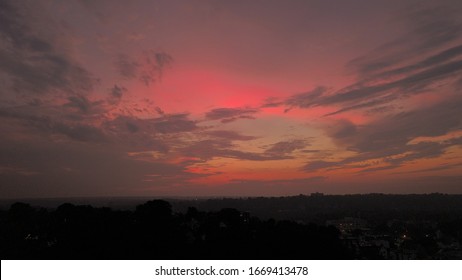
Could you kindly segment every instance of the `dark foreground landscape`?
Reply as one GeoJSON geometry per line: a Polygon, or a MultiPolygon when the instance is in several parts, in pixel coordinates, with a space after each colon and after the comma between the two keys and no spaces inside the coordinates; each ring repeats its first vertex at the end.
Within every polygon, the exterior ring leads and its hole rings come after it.
{"type": "Polygon", "coordinates": [[[141,203],[139,199],[87,199],[88,205],[82,205],[69,198],[71,202],[53,206],[58,200],[25,200],[21,202],[3,202],[4,208],[0,212],[0,259],[462,259],[462,196],[437,194],[421,195],[387,195],[379,194],[334,196],[315,193],[309,196],[302,195],[291,197],[263,198],[168,199],[164,200],[156,199],[141,203]]]}

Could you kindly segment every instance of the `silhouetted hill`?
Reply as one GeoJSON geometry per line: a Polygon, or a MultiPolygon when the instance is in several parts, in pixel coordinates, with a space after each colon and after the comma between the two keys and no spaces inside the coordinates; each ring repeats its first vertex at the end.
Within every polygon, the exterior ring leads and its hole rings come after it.
{"type": "Polygon", "coordinates": [[[434,194],[393,195],[385,194],[332,195],[314,194],[310,196],[303,195],[286,197],[264,197],[242,198],[231,198],[188,200],[175,200],[171,202],[175,209],[181,212],[192,206],[204,211],[215,211],[224,207],[233,208],[244,211],[263,219],[283,219],[324,224],[326,220],[341,218],[347,216],[362,218],[378,222],[382,222],[391,218],[400,219],[434,219],[439,221],[456,216],[462,216],[462,195],[449,195],[448,194],[434,194]]]}

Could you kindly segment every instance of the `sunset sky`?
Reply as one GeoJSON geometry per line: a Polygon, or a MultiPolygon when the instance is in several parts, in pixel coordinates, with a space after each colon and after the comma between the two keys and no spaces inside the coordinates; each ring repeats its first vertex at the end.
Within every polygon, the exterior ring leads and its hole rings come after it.
{"type": "Polygon", "coordinates": [[[322,193],[462,193],[462,1],[342,0],[169,1],[163,0],[112,1],[108,0],[26,1],[0,0],[0,198],[92,196],[271,196],[322,193]]]}

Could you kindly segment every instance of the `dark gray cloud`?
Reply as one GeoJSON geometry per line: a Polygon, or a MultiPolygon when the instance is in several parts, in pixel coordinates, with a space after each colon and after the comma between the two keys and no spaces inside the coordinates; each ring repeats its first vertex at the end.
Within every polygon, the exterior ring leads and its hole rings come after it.
{"type": "Polygon", "coordinates": [[[385,79],[393,77],[393,76],[405,74],[437,65],[450,61],[452,59],[462,55],[462,45],[457,45],[457,46],[446,49],[438,53],[434,54],[415,63],[400,67],[395,68],[381,72],[375,74],[366,80],[369,81],[375,79],[385,79]]]}
{"type": "Polygon", "coordinates": [[[422,108],[389,116],[366,125],[357,126],[347,121],[339,121],[326,127],[326,133],[336,144],[356,153],[356,155],[348,157],[342,160],[333,162],[321,161],[308,162],[303,168],[306,171],[311,171],[328,168],[340,168],[350,165],[372,160],[382,160],[390,167],[372,167],[364,172],[396,168],[407,162],[423,159],[439,157],[445,153],[447,148],[461,144],[460,138],[454,138],[449,140],[437,142],[428,142],[409,143],[414,139],[421,137],[436,137],[462,129],[462,116],[459,112],[462,105],[462,99],[458,96],[454,96],[450,99],[426,108],[422,108]]]}
{"type": "Polygon", "coordinates": [[[327,90],[327,88],[325,87],[318,87],[310,91],[303,93],[294,95],[287,99],[284,103],[290,107],[286,111],[290,110],[290,108],[295,107],[304,108],[308,108],[312,106],[327,90]]]}
{"type": "Polygon", "coordinates": [[[159,76],[161,77],[165,68],[169,66],[173,61],[173,57],[167,53],[165,52],[158,52],[151,50],[149,55],[146,56],[147,60],[147,63],[152,66],[155,70],[159,72],[159,76]]]}
{"type": "Polygon", "coordinates": [[[123,54],[119,54],[116,59],[115,62],[116,69],[121,76],[128,79],[136,78],[138,75],[139,68],[140,66],[138,62],[132,58],[127,55],[123,54]]]}
{"type": "Polygon", "coordinates": [[[155,106],[155,110],[159,115],[164,116],[165,114],[165,113],[161,108],[157,106],[156,108],[155,106]]]}
{"type": "MultiPolygon", "coordinates": [[[[372,97],[377,97],[394,90],[399,92],[399,94],[395,94],[396,99],[403,95],[419,93],[423,91],[435,82],[441,80],[459,75],[462,68],[462,61],[459,60],[436,66],[426,70],[416,73],[395,81],[372,86],[361,87],[343,92],[339,92],[334,95],[324,97],[312,103],[311,105],[329,105],[348,102],[359,102],[370,99],[372,97]]],[[[385,99],[384,101],[389,101],[385,99]]]]}
{"type": "Polygon", "coordinates": [[[320,169],[324,169],[328,168],[335,167],[342,165],[342,162],[332,162],[320,160],[316,160],[308,163],[301,169],[308,172],[311,171],[315,171],[320,169]]]}
{"type": "Polygon", "coordinates": [[[367,86],[362,86],[360,83],[345,90],[336,92],[334,94],[324,95],[318,88],[314,90],[315,94],[308,94],[296,95],[286,100],[286,105],[293,107],[308,108],[318,106],[347,105],[341,109],[326,115],[327,116],[357,109],[367,108],[388,103],[406,96],[421,93],[430,90],[431,86],[440,81],[450,78],[455,78],[460,77],[462,70],[462,60],[457,60],[445,64],[439,65],[394,81],[382,83],[377,85],[367,86]]]}
{"type": "Polygon", "coordinates": [[[244,118],[245,119],[251,119],[255,118],[251,115],[258,113],[258,109],[250,108],[217,108],[205,113],[205,118],[208,120],[221,120],[221,122],[225,123],[233,121],[244,118]]]}
{"type": "Polygon", "coordinates": [[[101,113],[105,111],[104,105],[104,101],[100,100],[96,101],[90,101],[86,96],[82,95],[75,95],[67,98],[68,100],[69,101],[62,106],[66,107],[73,108],[77,110],[78,113],[83,114],[96,114],[101,113]]]}
{"type": "Polygon", "coordinates": [[[125,87],[116,85],[114,85],[114,87],[110,89],[109,94],[108,100],[107,100],[109,104],[114,105],[119,103],[122,99],[124,94],[128,91],[125,87]]]}
{"type": "Polygon", "coordinates": [[[212,159],[212,158],[221,156],[224,154],[223,150],[228,150],[233,146],[230,140],[224,139],[209,139],[207,140],[203,140],[197,141],[190,143],[185,147],[180,150],[181,154],[190,157],[194,157],[206,160],[212,159]]]}
{"type": "Polygon", "coordinates": [[[119,116],[103,123],[102,128],[112,137],[114,142],[122,143],[133,149],[139,150],[158,151],[162,153],[166,153],[171,150],[171,146],[180,145],[180,144],[185,133],[199,131],[201,128],[197,126],[195,121],[190,120],[188,114],[165,114],[164,116],[157,118],[142,119],[131,116],[119,116]]]}
{"type": "Polygon", "coordinates": [[[134,133],[139,132],[151,134],[173,134],[187,132],[191,132],[199,129],[195,121],[189,119],[189,114],[166,114],[158,118],[138,118],[131,116],[119,116],[114,119],[106,121],[104,125],[106,128],[114,133],[120,133],[129,132],[134,133]]]}
{"type": "Polygon", "coordinates": [[[348,66],[356,69],[360,75],[365,76],[381,71],[400,63],[444,46],[454,41],[460,37],[462,30],[462,23],[459,16],[462,6],[453,0],[451,3],[428,3],[414,7],[407,14],[403,14],[402,16],[410,29],[406,34],[390,42],[384,44],[368,54],[364,56],[356,58],[351,61],[348,66]]]}
{"type": "Polygon", "coordinates": [[[346,106],[341,109],[338,110],[324,115],[325,117],[334,115],[350,111],[355,110],[366,108],[373,108],[368,111],[373,110],[375,110],[372,112],[381,112],[379,111],[381,110],[377,108],[385,109],[385,111],[387,111],[386,109],[390,109],[390,107],[389,106],[381,107],[375,107],[377,106],[388,103],[392,101],[396,100],[396,96],[395,96],[391,94],[373,99],[369,101],[362,101],[361,103],[349,106],[346,106]]]}
{"type": "Polygon", "coordinates": [[[306,153],[316,153],[321,152],[321,150],[313,149],[305,149],[301,150],[301,152],[306,153]]]}
{"type": "Polygon", "coordinates": [[[115,60],[115,64],[116,70],[123,78],[130,79],[134,79],[136,78],[142,82],[147,86],[161,80],[165,68],[169,66],[173,62],[173,58],[168,54],[164,52],[160,52],[152,50],[148,50],[143,52],[138,58],[134,58],[129,56],[125,54],[119,54],[115,60]]]}
{"type": "MultiPolygon", "coordinates": [[[[43,27],[38,31],[34,18],[27,15],[28,10],[24,9],[21,1],[10,1],[6,0],[0,2],[0,78],[4,77],[10,83],[2,87],[2,94],[11,96],[12,93],[32,95],[55,93],[74,94],[83,94],[91,90],[95,82],[91,74],[72,59],[69,55],[55,47],[55,38],[51,35],[43,38],[43,27]]],[[[40,3],[32,3],[34,9],[40,3]]],[[[53,25],[52,21],[48,23],[49,27],[53,25]]]]}
{"type": "Polygon", "coordinates": [[[172,177],[178,183],[182,183],[196,175],[186,172],[184,166],[171,164],[164,162],[159,162],[139,160],[133,157],[128,157],[125,152],[116,150],[112,145],[89,145],[83,142],[72,143],[59,141],[55,142],[42,138],[29,136],[28,138],[14,139],[14,137],[2,137],[0,148],[0,167],[11,166],[14,170],[10,169],[5,172],[0,172],[0,194],[1,198],[16,197],[37,197],[50,196],[55,197],[86,196],[90,195],[99,196],[105,196],[109,193],[113,195],[144,195],[157,188],[164,188],[171,185],[172,177]],[[151,177],[145,175],[156,175],[151,177]]]}
{"type": "Polygon", "coordinates": [[[144,62],[139,75],[139,79],[147,86],[161,79],[165,68],[173,62],[173,58],[168,54],[164,52],[158,52],[153,50],[149,50],[144,52],[144,56],[143,58],[144,62]]]}
{"type": "Polygon", "coordinates": [[[213,131],[208,131],[203,133],[206,135],[211,136],[213,137],[227,139],[232,141],[236,140],[241,141],[247,141],[257,139],[257,137],[243,135],[239,133],[234,131],[220,130],[215,130],[213,131]]]}
{"type": "MultiPolygon", "coordinates": [[[[23,105],[18,107],[0,107],[0,129],[5,132],[0,138],[0,193],[2,197],[39,196],[45,195],[51,196],[105,195],[109,192],[118,195],[132,195],[136,193],[142,195],[156,188],[185,183],[192,178],[206,175],[191,174],[186,168],[189,163],[171,164],[155,158],[150,153],[155,152],[166,155],[174,146],[182,143],[182,132],[196,129],[194,122],[189,123],[187,114],[170,115],[164,118],[152,119],[138,119],[134,117],[120,116],[112,120],[97,117],[103,124],[92,124],[93,120],[73,121],[66,117],[68,106],[23,105]],[[141,157],[138,153],[146,153],[145,158],[141,157]]],[[[83,102],[85,106],[92,102],[83,102]]],[[[87,108],[78,102],[80,107],[87,108]]]]}
{"type": "Polygon", "coordinates": [[[132,117],[124,116],[119,116],[111,120],[106,121],[103,125],[104,128],[115,135],[122,135],[126,133],[131,133],[129,134],[135,133],[139,131],[145,131],[143,132],[149,131],[149,127],[146,121],[132,117]]]}
{"type": "Polygon", "coordinates": [[[151,120],[153,128],[160,133],[170,133],[189,132],[194,131],[199,129],[195,121],[188,119],[189,114],[171,114],[169,115],[165,115],[159,118],[156,118],[151,120]]]}
{"type": "Polygon", "coordinates": [[[180,150],[181,153],[186,156],[199,158],[203,160],[209,160],[215,158],[230,158],[242,160],[258,161],[281,160],[294,158],[289,154],[295,150],[303,148],[301,144],[298,140],[277,143],[266,150],[259,153],[255,152],[248,152],[239,150],[237,146],[232,142],[241,139],[219,138],[215,138],[213,139],[209,139],[197,141],[190,144],[180,150]]]}
{"type": "Polygon", "coordinates": [[[433,3],[412,10],[410,14],[404,16],[408,22],[410,29],[409,33],[402,37],[385,44],[368,54],[350,61],[346,67],[353,69],[360,75],[357,82],[343,89],[332,92],[328,92],[325,87],[318,87],[307,93],[293,95],[285,100],[283,104],[288,107],[286,111],[294,107],[303,108],[310,108],[318,106],[340,106],[341,108],[324,116],[330,116],[354,110],[369,109],[370,114],[377,107],[390,109],[389,103],[417,94],[434,90],[439,83],[448,80],[458,80],[462,75],[462,62],[459,58],[462,54],[462,46],[460,42],[462,27],[462,21],[458,15],[462,8],[460,4],[451,3],[447,6],[433,3]]]}
{"type": "Polygon", "coordinates": [[[420,173],[424,173],[429,172],[446,170],[456,168],[462,166],[462,162],[458,162],[460,163],[448,164],[444,164],[442,165],[429,168],[420,169],[412,171],[402,172],[396,172],[397,174],[420,173]]]}
{"type": "Polygon", "coordinates": [[[263,105],[261,105],[261,108],[272,108],[279,107],[284,105],[284,102],[274,97],[269,97],[264,100],[263,105]]]}
{"type": "Polygon", "coordinates": [[[406,152],[408,153],[400,157],[395,158],[391,157],[389,158],[385,158],[383,161],[394,166],[399,166],[406,162],[414,161],[415,160],[420,159],[435,158],[441,156],[444,152],[445,148],[452,146],[447,142],[440,143],[436,142],[420,142],[416,144],[408,145],[406,152]]]}
{"type": "Polygon", "coordinates": [[[300,150],[304,148],[309,145],[305,140],[291,140],[289,141],[281,141],[274,144],[265,151],[265,154],[274,155],[286,155],[291,153],[297,150],[300,150]]]}
{"type": "Polygon", "coordinates": [[[347,142],[347,140],[354,136],[358,133],[358,129],[357,126],[350,121],[345,119],[342,119],[337,121],[332,124],[325,127],[326,132],[328,136],[336,140],[337,141],[347,142]]]}
{"type": "Polygon", "coordinates": [[[93,105],[85,96],[70,96],[72,97],[68,97],[68,103],[64,104],[64,106],[73,107],[79,109],[81,112],[86,113],[90,110],[93,105]]]}
{"type": "Polygon", "coordinates": [[[80,123],[75,124],[55,122],[48,125],[52,133],[59,133],[64,135],[74,140],[94,143],[105,142],[108,140],[107,137],[103,131],[97,127],[85,124],[78,124],[80,123]]]}
{"type": "Polygon", "coordinates": [[[461,128],[462,116],[458,113],[462,105],[462,98],[455,96],[447,101],[439,103],[427,108],[422,108],[407,112],[398,113],[360,128],[358,138],[355,139],[354,146],[358,151],[371,151],[389,148],[406,145],[411,140],[417,137],[426,136],[430,137],[444,135],[449,132],[461,128]]]}
{"type": "Polygon", "coordinates": [[[199,129],[195,121],[190,120],[187,114],[177,114],[165,115],[159,118],[143,119],[130,116],[119,116],[112,119],[107,119],[97,111],[101,108],[100,102],[91,102],[85,98],[72,98],[63,106],[49,106],[44,108],[28,105],[13,107],[0,108],[0,118],[9,122],[14,122],[18,125],[30,130],[31,134],[39,134],[45,137],[48,135],[59,135],[64,136],[72,140],[95,143],[108,142],[116,144],[123,144],[127,148],[147,149],[165,152],[169,150],[168,146],[162,138],[169,135],[175,135],[187,132],[191,132],[199,129]],[[67,108],[77,109],[79,113],[75,115],[67,111],[67,108]],[[86,114],[89,115],[87,119],[81,116],[86,114]]]}
{"type": "Polygon", "coordinates": [[[191,157],[199,158],[203,160],[210,160],[214,158],[231,158],[243,160],[255,160],[253,161],[270,160],[264,155],[257,153],[238,151],[229,139],[209,139],[207,140],[201,140],[190,144],[186,147],[180,150],[183,155],[191,157]]]}
{"type": "Polygon", "coordinates": [[[394,169],[400,167],[400,165],[389,165],[385,166],[375,167],[367,168],[363,169],[358,172],[359,174],[364,173],[368,173],[380,171],[394,169]]]}
{"type": "Polygon", "coordinates": [[[42,115],[38,114],[34,111],[31,111],[29,106],[25,106],[17,108],[0,108],[0,118],[9,121],[13,121],[26,128],[32,129],[31,134],[37,133],[41,135],[46,135],[59,134],[67,137],[72,140],[99,143],[108,141],[104,131],[97,127],[83,122],[70,121],[63,118],[59,118],[59,111],[42,115]]]}
{"type": "Polygon", "coordinates": [[[259,161],[278,160],[289,159],[293,157],[282,155],[271,155],[266,153],[262,153],[244,152],[239,150],[227,149],[223,149],[217,153],[216,157],[220,157],[231,158],[242,160],[259,161]]]}

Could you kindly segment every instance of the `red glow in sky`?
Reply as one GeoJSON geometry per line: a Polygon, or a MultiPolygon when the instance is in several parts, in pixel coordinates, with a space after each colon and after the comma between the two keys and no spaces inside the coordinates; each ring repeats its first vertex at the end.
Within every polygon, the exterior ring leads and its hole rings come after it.
{"type": "Polygon", "coordinates": [[[159,196],[282,195],[317,192],[332,193],[382,192],[389,193],[462,192],[462,96],[462,6],[460,1],[338,1],[334,4],[326,1],[147,1],[8,1],[0,3],[0,130],[0,196],[6,197],[124,196],[139,195],[159,196]]]}

